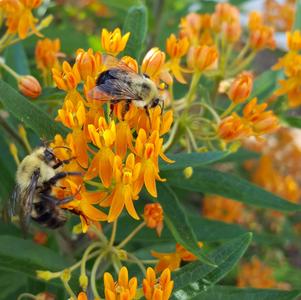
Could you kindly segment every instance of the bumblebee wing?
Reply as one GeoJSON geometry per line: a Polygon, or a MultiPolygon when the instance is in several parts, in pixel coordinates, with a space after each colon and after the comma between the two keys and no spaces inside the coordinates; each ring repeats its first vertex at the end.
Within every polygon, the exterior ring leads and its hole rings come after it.
{"type": "Polygon", "coordinates": [[[11,218],[17,215],[17,210],[19,206],[19,204],[21,192],[19,185],[16,185],[9,199],[9,204],[7,209],[8,215],[11,218]]]}
{"type": "Polygon", "coordinates": [[[137,71],[123,61],[121,60],[119,60],[115,57],[110,55],[106,55],[104,56],[103,57],[103,63],[108,69],[115,68],[121,69],[130,73],[138,74],[137,73],[137,71]]]}
{"type": "Polygon", "coordinates": [[[19,212],[20,222],[22,229],[26,232],[30,220],[31,210],[32,212],[33,199],[36,191],[38,180],[40,175],[40,171],[38,170],[33,173],[30,183],[28,186],[25,190],[21,192],[20,197],[20,210],[19,212]]]}

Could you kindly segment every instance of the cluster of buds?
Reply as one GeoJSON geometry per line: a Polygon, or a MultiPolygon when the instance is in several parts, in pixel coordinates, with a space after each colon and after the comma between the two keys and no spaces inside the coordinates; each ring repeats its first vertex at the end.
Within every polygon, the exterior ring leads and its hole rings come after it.
{"type": "Polygon", "coordinates": [[[252,92],[253,80],[251,73],[243,72],[234,80],[228,92],[228,96],[232,102],[229,107],[231,109],[224,112],[224,117],[220,123],[218,129],[218,133],[221,139],[228,141],[240,140],[247,137],[253,136],[258,137],[264,134],[271,133],[278,129],[278,120],[272,111],[266,111],[267,103],[257,104],[257,98],[254,98],[247,103],[243,109],[241,117],[234,111],[231,115],[225,116],[239,104],[245,102],[252,92]]]}
{"type": "MultiPolygon", "coordinates": [[[[171,111],[161,112],[159,105],[147,112],[131,103],[128,111],[124,113],[126,104],[122,101],[115,105],[110,116],[106,114],[106,103],[98,101],[91,97],[90,92],[95,86],[96,79],[99,74],[110,67],[106,65],[104,56],[99,52],[95,52],[90,48],[87,52],[79,48],[73,67],[67,62],[63,63],[62,68],[53,68],[53,79],[59,89],[66,91],[66,96],[62,108],[58,110],[57,120],[72,130],[65,139],[57,135],[52,146],[65,145],[72,150],[77,166],[71,166],[80,170],[86,175],[76,184],[82,186],[76,197],[77,201],[66,204],[65,208],[75,212],[81,216],[84,232],[92,222],[106,220],[111,223],[118,218],[124,207],[135,220],[140,218],[134,207],[134,201],[138,199],[141,190],[144,185],[151,196],[157,197],[156,181],[165,181],[159,175],[158,161],[159,157],[167,162],[172,163],[163,153],[163,135],[167,133],[173,121],[173,115],[171,111]],[[109,207],[108,215],[100,211],[95,205],[102,208],[109,207]],[[84,96],[77,90],[79,83],[83,84],[84,96]],[[97,188],[92,192],[86,189],[86,185],[92,185],[97,188]]],[[[170,76],[165,67],[165,54],[158,49],[151,49],[146,55],[142,63],[141,71],[160,86],[161,80],[170,76]]],[[[112,32],[102,31],[101,42],[103,50],[111,55],[117,55],[124,50],[129,34],[122,36],[118,28],[112,32]]],[[[138,73],[138,64],[132,57],[124,57],[120,60],[138,73]]],[[[64,193],[72,193],[77,185],[68,179],[65,183],[69,188],[64,190],[64,193]]],[[[63,149],[58,149],[57,155],[63,159],[70,154],[63,149]]],[[[66,168],[72,168],[69,164],[66,168]]],[[[160,226],[156,229],[160,232],[160,226]]]]}
{"type": "Polygon", "coordinates": [[[284,56],[279,59],[277,64],[272,68],[275,70],[283,69],[286,79],[279,80],[280,88],[274,93],[278,96],[287,95],[288,103],[288,107],[293,108],[301,105],[301,82],[300,77],[301,71],[300,64],[301,60],[301,56],[298,52],[300,51],[301,47],[301,32],[297,30],[293,32],[287,32],[287,42],[288,52],[284,56]]]}

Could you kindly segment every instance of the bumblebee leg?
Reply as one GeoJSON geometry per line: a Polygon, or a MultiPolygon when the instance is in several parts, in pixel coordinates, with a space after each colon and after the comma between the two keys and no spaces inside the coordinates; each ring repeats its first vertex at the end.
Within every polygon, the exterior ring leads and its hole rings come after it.
{"type": "Polygon", "coordinates": [[[65,204],[72,201],[74,198],[74,196],[73,195],[62,199],[59,199],[53,196],[47,194],[41,193],[41,198],[52,203],[52,204],[56,206],[65,204]]]}
{"type": "Polygon", "coordinates": [[[47,181],[43,183],[46,187],[48,186],[51,186],[55,184],[58,180],[62,179],[68,176],[82,176],[82,173],[80,172],[62,172],[58,173],[47,181]]]}
{"type": "Polygon", "coordinates": [[[65,160],[61,160],[56,164],[53,166],[53,169],[56,169],[64,164],[67,164],[71,161],[77,157],[72,157],[70,158],[65,160]]]}

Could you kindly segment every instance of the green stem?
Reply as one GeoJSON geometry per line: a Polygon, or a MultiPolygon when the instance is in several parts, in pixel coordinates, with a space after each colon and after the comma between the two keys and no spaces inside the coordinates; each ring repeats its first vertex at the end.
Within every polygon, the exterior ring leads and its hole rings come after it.
{"type": "Polygon", "coordinates": [[[144,276],[145,274],[146,276],[146,269],[143,263],[139,258],[132,254],[128,253],[128,257],[132,260],[132,262],[136,263],[139,268],[140,268],[144,276]]]}
{"type": "Polygon", "coordinates": [[[195,139],[193,134],[189,127],[186,127],[186,131],[190,140],[192,147],[195,152],[198,152],[198,146],[195,139]]]}
{"type": "Polygon", "coordinates": [[[144,222],[140,224],[127,236],[116,248],[119,249],[123,248],[142,228],[143,230],[143,227],[147,224],[144,222]]]}
{"type": "Polygon", "coordinates": [[[116,235],[117,229],[117,220],[113,222],[112,232],[111,235],[109,245],[109,247],[112,247],[114,243],[116,235]]]}
{"type": "Polygon", "coordinates": [[[236,106],[236,103],[232,102],[231,103],[225,111],[221,114],[220,118],[223,118],[231,113],[236,106]]]}
{"type": "Polygon", "coordinates": [[[92,268],[91,275],[91,287],[94,298],[101,298],[99,294],[98,293],[96,285],[96,274],[100,264],[102,260],[107,253],[108,252],[104,252],[100,255],[99,255],[97,259],[96,259],[92,268]]]}
{"type": "Polygon", "coordinates": [[[186,109],[188,110],[193,101],[193,99],[197,89],[198,83],[201,77],[201,72],[195,72],[192,78],[192,79],[188,93],[186,96],[186,109]]]}
{"type": "Polygon", "coordinates": [[[220,117],[219,116],[213,108],[207,104],[203,102],[199,105],[201,105],[209,111],[214,118],[217,123],[221,122],[220,121],[220,117]]]}
{"type": "Polygon", "coordinates": [[[245,59],[244,61],[235,68],[232,71],[229,67],[229,77],[233,77],[234,76],[246,68],[254,58],[256,54],[256,51],[253,50],[245,59]]]}
{"type": "Polygon", "coordinates": [[[72,300],[76,300],[77,298],[70,286],[68,282],[64,280],[62,280],[62,282],[66,291],[67,291],[70,296],[72,300]]]}
{"type": "Polygon", "coordinates": [[[167,141],[163,146],[163,152],[167,151],[172,145],[174,141],[178,128],[179,124],[179,123],[178,119],[175,124],[173,126],[170,132],[170,133],[169,137],[167,141]]]}
{"type": "Polygon", "coordinates": [[[34,299],[35,300],[36,298],[36,296],[32,294],[28,293],[23,293],[19,295],[17,299],[18,300],[20,300],[24,298],[34,299]]]}
{"type": "Polygon", "coordinates": [[[0,67],[1,67],[5,70],[10,74],[18,81],[20,77],[21,76],[17,73],[7,65],[6,64],[4,60],[5,59],[0,59],[0,67]]]}

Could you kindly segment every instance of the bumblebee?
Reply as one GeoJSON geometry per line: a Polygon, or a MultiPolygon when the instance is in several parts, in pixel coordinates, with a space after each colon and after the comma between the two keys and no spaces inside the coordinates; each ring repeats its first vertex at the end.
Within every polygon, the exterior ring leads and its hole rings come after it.
{"type": "Polygon", "coordinates": [[[12,194],[10,201],[9,215],[12,217],[18,215],[21,227],[26,232],[31,219],[44,226],[53,229],[63,226],[67,220],[64,210],[60,206],[74,200],[74,195],[62,199],[58,199],[51,194],[52,188],[59,180],[69,176],[81,176],[80,172],[65,172],[61,171],[62,164],[68,164],[73,158],[65,160],[61,160],[56,157],[52,148],[44,146],[38,148],[24,158],[18,167],[16,174],[16,185],[12,194]]]}
{"type": "Polygon", "coordinates": [[[118,103],[121,101],[125,101],[123,115],[128,111],[131,103],[140,108],[144,108],[148,115],[148,109],[161,105],[161,109],[163,109],[164,102],[161,98],[156,84],[145,74],[139,74],[124,63],[108,56],[103,64],[110,67],[107,70],[100,73],[96,81],[96,87],[90,91],[89,96],[95,100],[106,101],[110,101],[113,105],[118,103]]]}

